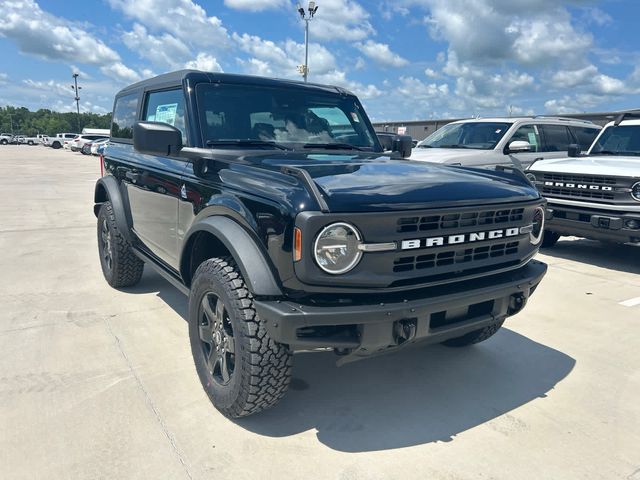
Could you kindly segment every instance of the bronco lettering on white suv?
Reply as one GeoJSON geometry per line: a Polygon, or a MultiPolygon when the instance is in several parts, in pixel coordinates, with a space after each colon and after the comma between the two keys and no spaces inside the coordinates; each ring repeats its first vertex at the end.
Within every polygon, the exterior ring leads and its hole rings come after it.
{"type": "Polygon", "coordinates": [[[552,247],[562,235],[569,235],[599,240],[640,245],[640,112],[625,112],[614,121],[606,125],[594,142],[586,155],[580,155],[578,145],[569,148],[570,158],[539,161],[533,164],[527,172],[527,176],[548,200],[547,222],[542,247],[552,247]]]}

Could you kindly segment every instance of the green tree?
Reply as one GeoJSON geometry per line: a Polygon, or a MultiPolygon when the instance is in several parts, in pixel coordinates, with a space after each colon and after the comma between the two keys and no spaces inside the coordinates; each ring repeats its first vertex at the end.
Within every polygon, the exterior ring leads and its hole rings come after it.
{"type": "MultiPolygon", "coordinates": [[[[77,114],[73,112],[55,112],[48,109],[40,109],[33,112],[24,107],[5,106],[7,107],[0,107],[0,127],[1,133],[9,132],[9,133],[29,135],[43,134],[53,136],[57,133],[70,132],[75,132],[77,129],[77,114]]],[[[80,114],[80,122],[81,128],[101,128],[106,129],[110,128],[111,120],[111,113],[105,114],[99,114],[88,112],[80,114]]]]}

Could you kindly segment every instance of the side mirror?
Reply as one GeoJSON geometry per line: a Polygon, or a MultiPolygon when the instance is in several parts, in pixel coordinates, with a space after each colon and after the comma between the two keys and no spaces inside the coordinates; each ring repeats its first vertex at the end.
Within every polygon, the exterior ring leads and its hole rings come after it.
{"type": "Polygon", "coordinates": [[[377,133],[377,136],[378,140],[382,147],[384,151],[391,151],[393,147],[393,135],[392,135],[385,133],[377,133]]]}
{"type": "Polygon", "coordinates": [[[568,157],[579,157],[580,155],[582,150],[580,145],[576,144],[570,144],[568,147],[568,157]]]}
{"type": "Polygon", "coordinates": [[[183,147],[182,140],[182,134],[180,130],[168,124],[160,122],[152,122],[140,121],[135,124],[133,130],[133,142],[135,150],[141,153],[147,154],[164,156],[177,155],[183,147]]]}
{"type": "Polygon", "coordinates": [[[412,148],[412,137],[408,135],[398,135],[393,138],[391,151],[399,153],[402,158],[407,158],[411,156],[412,148]]]}
{"type": "Polygon", "coordinates": [[[531,145],[529,142],[525,141],[512,141],[508,146],[508,153],[512,153],[527,152],[531,151],[531,145]]]}

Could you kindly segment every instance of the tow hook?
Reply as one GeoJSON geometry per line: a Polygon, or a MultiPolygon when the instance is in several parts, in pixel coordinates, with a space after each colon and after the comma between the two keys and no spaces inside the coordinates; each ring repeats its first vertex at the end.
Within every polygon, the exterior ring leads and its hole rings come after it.
{"type": "Polygon", "coordinates": [[[509,316],[514,315],[523,309],[527,302],[527,299],[523,293],[519,293],[511,296],[509,301],[508,314],[509,316]]]}
{"type": "Polygon", "coordinates": [[[402,319],[394,322],[393,327],[393,337],[396,345],[400,345],[414,338],[416,334],[417,323],[416,319],[402,319]]]}

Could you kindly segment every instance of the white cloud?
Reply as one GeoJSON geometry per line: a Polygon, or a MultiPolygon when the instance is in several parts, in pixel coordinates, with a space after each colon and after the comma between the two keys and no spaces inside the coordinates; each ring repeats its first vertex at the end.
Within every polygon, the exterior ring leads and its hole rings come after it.
{"type": "Polygon", "coordinates": [[[369,11],[353,0],[322,0],[319,4],[319,8],[317,13],[310,25],[310,39],[345,41],[361,41],[375,33],[374,29],[369,21],[370,16],[369,11]]]}
{"type": "Polygon", "coordinates": [[[5,84],[7,83],[9,76],[8,78],[8,74],[0,72],[0,85],[5,84]]]}
{"type": "Polygon", "coordinates": [[[174,37],[184,42],[203,47],[220,50],[228,46],[229,37],[226,29],[219,18],[208,15],[204,8],[190,0],[138,0],[134,2],[127,0],[108,0],[111,6],[120,10],[127,16],[136,20],[147,28],[157,31],[163,30],[169,33],[174,37]]]}
{"type": "Polygon", "coordinates": [[[441,75],[433,69],[430,68],[426,68],[424,72],[426,77],[431,78],[439,78],[441,75]]]}
{"type": "MultiPolygon", "coordinates": [[[[297,71],[296,67],[304,62],[304,45],[289,39],[278,43],[247,34],[240,35],[233,33],[233,39],[241,50],[250,55],[249,59],[238,59],[238,63],[242,66],[246,73],[257,75],[287,78],[301,80],[301,77],[297,71]]],[[[338,68],[336,58],[328,49],[321,45],[313,43],[309,45],[313,53],[309,63],[309,80],[313,82],[336,85],[349,89],[362,98],[374,98],[383,94],[374,84],[365,84],[348,79],[344,70],[338,68]]]]}
{"type": "Polygon", "coordinates": [[[221,67],[218,63],[215,57],[203,52],[197,54],[195,59],[186,63],[183,68],[200,70],[210,72],[221,72],[223,71],[221,67]]]}
{"type": "Polygon", "coordinates": [[[371,59],[379,65],[387,67],[401,67],[409,64],[408,60],[407,60],[391,50],[389,45],[375,42],[372,40],[368,40],[363,43],[358,43],[354,46],[366,56],[371,59]]]}
{"type": "Polygon", "coordinates": [[[133,83],[141,80],[140,74],[120,62],[117,62],[100,67],[100,71],[105,75],[123,83],[133,83]]]}
{"type": "Polygon", "coordinates": [[[16,0],[2,3],[2,20],[0,24],[0,34],[15,41],[21,52],[31,54],[48,61],[78,61],[80,55],[83,63],[97,65],[105,63],[120,61],[120,56],[103,42],[76,24],[43,11],[34,0],[16,0]]]}
{"type": "Polygon", "coordinates": [[[189,47],[183,42],[169,33],[165,32],[160,35],[151,35],[145,27],[138,23],[134,23],[132,30],[123,33],[122,38],[124,43],[131,51],[135,52],[142,58],[149,60],[155,65],[172,68],[177,68],[182,62],[179,60],[191,55],[189,47]]]}
{"type": "Polygon", "coordinates": [[[598,72],[598,68],[593,65],[589,65],[585,67],[575,70],[558,70],[551,78],[552,84],[560,88],[568,88],[586,84],[589,83],[598,72]]]}
{"type": "Polygon", "coordinates": [[[224,0],[224,4],[228,7],[240,10],[245,10],[254,12],[263,11],[268,9],[285,8],[289,6],[288,0],[224,0]]]}

